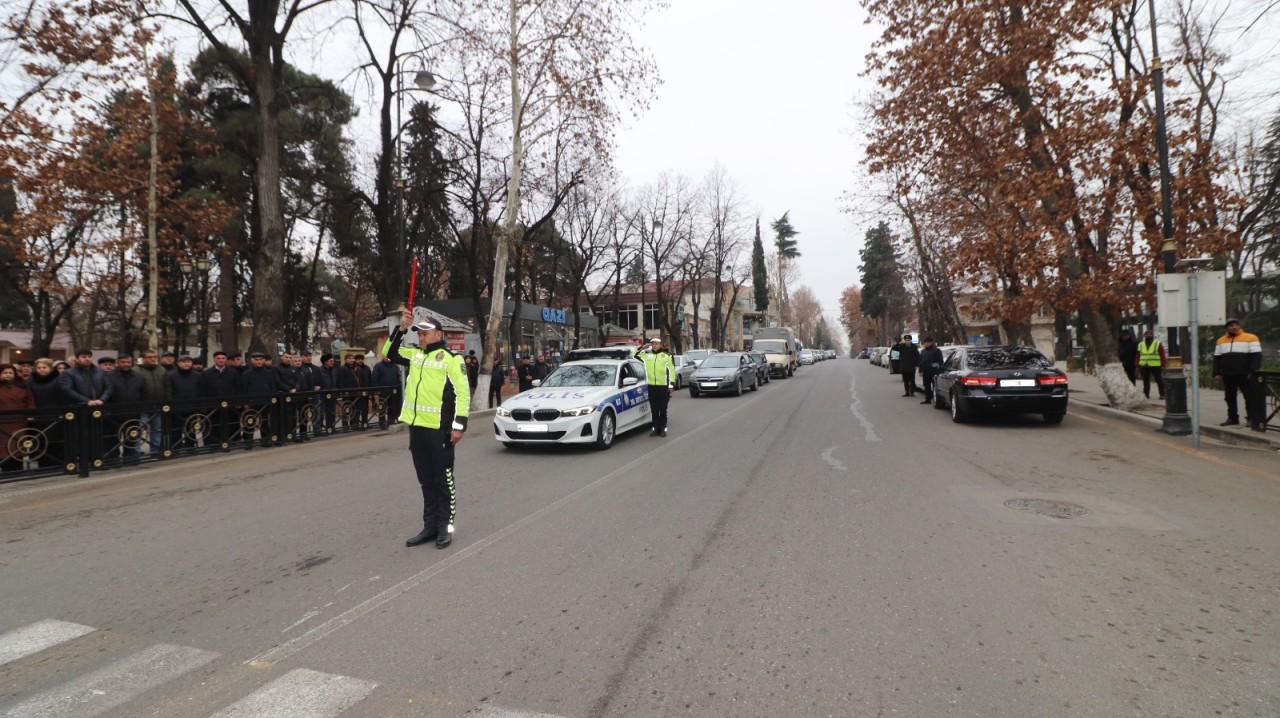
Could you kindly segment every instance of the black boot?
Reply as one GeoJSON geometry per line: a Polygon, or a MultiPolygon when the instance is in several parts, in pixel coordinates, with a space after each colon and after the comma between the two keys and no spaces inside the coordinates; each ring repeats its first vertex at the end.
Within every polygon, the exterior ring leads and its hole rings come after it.
{"type": "Polygon", "coordinates": [[[411,547],[423,544],[434,540],[438,540],[438,532],[434,529],[430,529],[424,528],[420,533],[406,540],[405,545],[411,547]]]}

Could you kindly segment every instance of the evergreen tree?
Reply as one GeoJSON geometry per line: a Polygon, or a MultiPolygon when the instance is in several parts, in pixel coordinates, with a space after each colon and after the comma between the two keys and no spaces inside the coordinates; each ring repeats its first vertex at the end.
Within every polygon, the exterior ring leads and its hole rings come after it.
{"type": "Polygon", "coordinates": [[[896,333],[900,322],[904,317],[906,293],[896,254],[893,247],[892,237],[887,223],[881,222],[876,227],[866,232],[864,246],[860,253],[861,264],[859,268],[862,287],[860,309],[863,314],[880,322],[885,336],[896,333]]]}
{"type": "Polygon", "coordinates": [[[787,260],[797,259],[802,254],[797,250],[798,242],[793,238],[800,233],[794,229],[789,220],[789,210],[771,224],[776,236],[775,245],[780,256],[787,260]]]}
{"type": "Polygon", "coordinates": [[[767,310],[769,306],[769,291],[764,249],[761,235],[759,219],[757,217],[752,254],[752,271],[755,309],[762,312],[767,310]]]}

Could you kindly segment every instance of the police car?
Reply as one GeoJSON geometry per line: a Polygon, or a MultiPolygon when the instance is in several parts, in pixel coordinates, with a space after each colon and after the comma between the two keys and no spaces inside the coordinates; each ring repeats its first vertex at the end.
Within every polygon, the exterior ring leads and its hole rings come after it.
{"type": "Polygon", "coordinates": [[[635,359],[605,357],[626,356],[626,352],[601,352],[597,354],[578,354],[555,370],[535,388],[507,399],[497,410],[494,420],[495,438],[509,448],[519,444],[550,443],[593,443],[599,449],[609,449],[618,434],[652,423],[643,363],[635,359]]]}

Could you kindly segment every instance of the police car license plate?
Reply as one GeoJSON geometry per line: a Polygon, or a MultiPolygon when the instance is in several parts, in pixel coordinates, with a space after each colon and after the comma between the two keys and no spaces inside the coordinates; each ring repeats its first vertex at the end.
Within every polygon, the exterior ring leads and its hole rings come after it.
{"type": "Polygon", "coordinates": [[[1033,379],[1008,379],[1000,381],[1000,387],[1032,387],[1036,386],[1036,381],[1033,379]]]}
{"type": "Polygon", "coordinates": [[[520,430],[533,433],[544,433],[549,431],[549,426],[545,424],[528,424],[520,427],[520,430]]]}

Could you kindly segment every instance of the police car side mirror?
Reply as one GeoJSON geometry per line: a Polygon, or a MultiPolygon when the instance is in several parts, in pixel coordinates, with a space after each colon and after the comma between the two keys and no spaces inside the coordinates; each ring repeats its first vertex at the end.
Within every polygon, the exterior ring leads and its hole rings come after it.
{"type": "Polygon", "coordinates": [[[532,380],[532,386],[535,387],[540,387],[541,383],[541,380],[537,379],[533,379],[535,380],[532,380]]]}
{"type": "Polygon", "coordinates": [[[639,383],[639,379],[636,377],[630,376],[622,379],[622,386],[625,387],[629,386],[633,386],[639,383]]]}

